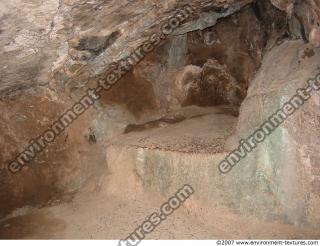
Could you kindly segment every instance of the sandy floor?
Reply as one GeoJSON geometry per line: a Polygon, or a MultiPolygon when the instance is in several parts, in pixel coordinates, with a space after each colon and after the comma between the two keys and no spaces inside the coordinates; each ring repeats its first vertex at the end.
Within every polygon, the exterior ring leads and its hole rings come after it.
{"type": "MultiPolygon", "coordinates": [[[[79,194],[72,202],[64,203],[53,206],[40,209],[32,209],[26,214],[0,222],[0,238],[13,239],[113,239],[125,238],[144,222],[147,216],[158,211],[161,205],[166,200],[156,195],[146,194],[142,196],[137,196],[129,200],[122,197],[109,195],[101,192],[97,192],[90,195],[91,196],[79,194]]],[[[229,238],[238,239],[275,238],[282,239],[284,238],[295,239],[307,238],[320,239],[320,232],[303,229],[275,222],[271,223],[260,221],[254,218],[238,216],[222,208],[211,208],[210,211],[200,208],[199,213],[195,214],[189,211],[184,206],[177,210],[157,227],[154,232],[147,236],[147,239],[210,239],[229,238]]]]}

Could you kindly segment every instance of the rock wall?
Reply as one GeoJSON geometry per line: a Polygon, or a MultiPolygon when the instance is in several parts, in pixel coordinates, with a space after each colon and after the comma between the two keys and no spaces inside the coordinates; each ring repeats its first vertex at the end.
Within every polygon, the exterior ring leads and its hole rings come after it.
{"type": "Polygon", "coordinates": [[[48,205],[72,198],[73,193],[91,180],[97,184],[101,175],[107,175],[106,163],[104,154],[105,148],[105,138],[108,134],[104,131],[107,125],[112,126],[111,122],[105,121],[94,107],[83,115],[59,136],[54,143],[49,145],[45,150],[27,163],[20,172],[13,174],[7,169],[7,165],[27,147],[31,141],[37,138],[66,110],[71,106],[70,100],[64,95],[58,95],[44,89],[29,90],[14,100],[1,101],[0,145],[3,149],[0,156],[0,175],[1,179],[0,194],[2,202],[0,206],[0,217],[5,215],[9,211],[15,208],[27,206],[37,206],[48,205]]]}
{"type": "Polygon", "coordinates": [[[320,2],[317,0],[305,0],[307,1],[299,0],[271,0],[271,3],[282,11],[286,12],[289,18],[289,22],[295,22],[299,29],[303,32],[302,34],[306,42],[310,42],[314,47],[320,47],[320,2]]]}
{"type": "MultiPolygon", "coordinates": [[[[314,92],[312,98],[302,107],[292,115],[276,130],[261,143],[258,148],[248,155],[234,170],[238,177],[236,183],[241,184],[241,189],[237,195],[241,201],[240,203],[243,210],[250,208],[252,212],[268,219],[280,218],[290,223],[318,226],[320,222],[318,205],[320,200],[319,185],[320,178],[317,147],[319,140],[319,108],[320,96],[319,92],[314,92]]],[[[300,41],[288,41],[268,52],[263,60],[261,68],[249,87],[248,95],[241,107],[238,128],[239,138],[246,139],[251,134],[266,120],[278,110],[295,94],[298,88],[304,88],[309,78],[314,78],[320,71],[319,63],[320,51],[300,41]]]]}

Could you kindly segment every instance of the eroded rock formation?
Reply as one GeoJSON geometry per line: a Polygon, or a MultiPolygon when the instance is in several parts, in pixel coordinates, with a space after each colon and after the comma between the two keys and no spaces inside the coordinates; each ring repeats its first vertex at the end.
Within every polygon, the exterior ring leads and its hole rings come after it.
{"type": "MultiPolygon", "coordinates": [[[[229,177],[225,179],[218,173],[217,163],[227,152],[228,138],[233,134],[233,143],[245,135],[296,89],[294,89],[319,70],[320,23],[320,3],[316,0],[217,0],[173,1],[135,0],[96,0],[92,1],[74,0],[17,0],[0,4],[0,92],[1,102],[0,144],[2,151],[0,157],[0,198],[6,202],[0,204],[0,218],[19,206],[42,206],[57,200],[69,200],[82,186],[90,187],[90,191],[101,188],[100,181],[110,174],[123,171],[129,167],[128,176],[142,183],[143,188],[151,186],[162,194],[169,194],[178,182],[190,178],[200,190],[199,200],[206,196],[205,202],[215,201],[215,205],[224,205],[239,213],[250,214],[267,219],[280,219],[285,222],[311,226],[319,226],[319,211],[316,205],[319,201],[319,179],[316,148],[312,144],[317,143],[318,97],[314,97],[311,103],[285,125],[229,177]],[[156,32],[185,4],[192,5],[194,13],[121,79],[42,153],[25,166],[22,171],[14,175],[7,170],[8,163],[20,153],[28,144],[54,122],[90,89],[96,87],[100,79],[104,79],[110,70],[144,43],[150,35],[156,32]],[[125,154],[133,162],[121,167],[109,162],[115,153],[111,143],[120,143],[128,142],[140,151],[132,150],[125,154]],[[201,158],[194,158],[195,163],[188,167],[188,158],[184,156],[177,160],[177,155],[170,152],[210,155],[204,158],[206,162],[200,170],[197,165],[201,158]],[[136,133],[155,129],[158,137],[141,134],[138,143],[130,138],[136,133]],[[199,122],[199,137],[195,131],[189,135],[187,130],[173,127],[177,122],[191,131],[199,122]],[[234,126],[240,108],[240,113],[237,130],[234,126]],[[170,166],[174,161],[180,162],[181,167],[170,166]],[[140,162],[132,157],[141,154],[140,162]],[[195,120],[204,116],[204,122],[195,120]],[[213,110],[206,107],[218,106],[213,110]],[[219,124],[225,125],[220,130],[219,124]]],[[[118,175],[109,179],[118,184],[118,175]]]]}

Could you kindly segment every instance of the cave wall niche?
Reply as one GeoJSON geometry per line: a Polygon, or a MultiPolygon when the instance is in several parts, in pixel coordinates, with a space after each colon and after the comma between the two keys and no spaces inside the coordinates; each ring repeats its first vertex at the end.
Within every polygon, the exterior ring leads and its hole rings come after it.
{"type": "MultiPolygon", "coordinates": [[[[238,108],[245,97],[249,84],[259,67],[266,49],[271,47],[281,40],[287,31],[286,15],[266,1],[260,1],[256,3],[245,7],[239,12],[218,21],[217,25],[201,30],[189,31],[184,34],[172,36],[151,54],[146,57],[134,70],[133,73],[123,79],[127,84],[138,79],[147,83],[142,88],[150,87],[150,91],[145,93],[150,103],[145,103],[145,107],[153,105],[149,110],[169,110],[170,108],[183,107],[190,105],[195,105],[204,107],[222,105],[231,105],[238,108]]],[[[116,88],[105,97],[109,98],[114,93],[125,93],[125,88],[121,89],[116,88]]],[[[125,97],[134,104],[139,104],[139,99],[135,100],[125,97]]],[[[146,113],[145,109],[141,108],[141,114],[146,113]]]]}

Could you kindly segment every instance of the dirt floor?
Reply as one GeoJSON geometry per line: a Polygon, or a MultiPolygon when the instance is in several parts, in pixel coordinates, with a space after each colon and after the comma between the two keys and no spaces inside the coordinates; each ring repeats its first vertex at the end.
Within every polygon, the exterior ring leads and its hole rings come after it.
{"type": "MultiPolygon", "coordinates": [[[[110,172],[109,170],[100,170],[106,173],[104,179],[91,181],[96,185],[88,185],[82,191],[74,195],[68,195],[50,201],[44,206],[36,208],[32,207],[25,207],[18,209],[0,221],[0,239],[125,239],[153,213],[158,212],[162,204],[170,198],[150,190],[142,189],[126,174],[110,172]],[[113,183],[114,179],[119,183],[113,183]]],[[[237,119],[228,107],[206,108],[189,107],[178,113],[176,112],[171,115],[143,126],[131,126],[129,132],[110,144],[120,146],[125,142],[129,147],[154,149],[161,151],[208,154],[224,151],[225,140],[232,134],[237,119]]],[[[256,218],[247,216],[241,216],[225,208],[198,204],[196,208],[191,210],[187,200],[184,205],[177,210],[157,227],[152,233],[148,235],[146,239],[219,239],[223,238],[238,239],[320,239],[320,230],[301,228],[275,221],[271,222],[261,221],[256,218]]],[[[114,163],[120,158],[114,158],[114,163]]],[[[118,160],[119,164],[123,163],[118,160]]]]}
{"type": "MultiPolygon", "coordinates": [[[[39,209],[32,209],[25,214],[20,212],[20,215],[0,222],[0,238],[5,239],[114,239],[125,238],[144,222],[147,216],[158,211],[161,205],[165,200],[157,195],[147,194],[143,196],[137,196],[132,201],[119,196],[113,196],[100,192],[89,195],[83,194],[79,194],[73,201],[39,209]]],[[[285,238],[290,239],[320,239],[320,233],[312,230],[307,230],[278,222],[263,222],[253,218],[236,215],[225,209],[212,207],[210,211],[199,211],[199,214],[194,214],[182,207],[164,221],[156,228],[154,232],[148,235],[147,239],[219,239],[223,238],[244,239],[281,239],[285,238]]]]}

